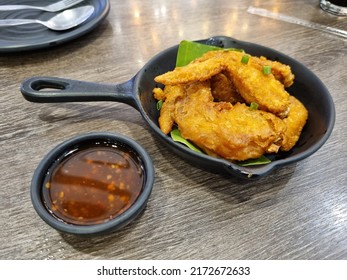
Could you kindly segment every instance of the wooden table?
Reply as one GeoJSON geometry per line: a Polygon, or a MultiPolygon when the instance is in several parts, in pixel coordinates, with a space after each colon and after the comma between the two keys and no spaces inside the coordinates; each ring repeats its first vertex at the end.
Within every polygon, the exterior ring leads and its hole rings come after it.
{"type": "Polygon", "coordinates": [[[111,1],[111,9],[107,19],[89,33],[69,43],[43,50],[0,55],[0,102],[1,106],[0,135],[1,150],[0,167],[0,259],[347,259],[347,178],[346,174],[347,104],[347,39],[302,25],[252,14],[247,11],[250,6],[347,31],[347,18],[336,17],[321,10],[317,0],[263,1],[240,0],[230,1],[187,0],[165,1],[151,0],[145,1],[133,0],[129,1],[111,1]],[[328,88],[336,104],[336,124],[331,136],[322,148],[310,157],[295,164],[281,168],[262,179],[254,181],[241,181],[195,168],[171,152],[158,139],[138,112],[128,105],[112,102],[45,104],[30,103],[23,98],[19,90],[21,82],[28,77],[39,75],[61,77],[94,82],[119,83],[129,80],[155,54],[186,39],[191,40],[205,39],[215,35],[224,35],[260,44],[280,51],[303,63],[319,77],[328,88]],[[65,139],[91,131],[104,131],[121,133],[137,141],[148,151],[155,165],[155,184],[146,209],[138,219],[119,232],[100,237],[85,239],[60,234],[41,220],[32,207],[29,190],[33,172],[44,155],[65,139]]]}

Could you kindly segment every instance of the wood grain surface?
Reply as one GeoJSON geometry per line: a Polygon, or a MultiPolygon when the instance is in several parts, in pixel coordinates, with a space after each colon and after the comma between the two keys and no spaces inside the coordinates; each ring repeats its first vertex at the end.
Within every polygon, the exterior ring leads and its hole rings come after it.
{"type": "Polygon", "coordinates": [[[347,18],[333,16],[321,10],[317,0],[259,1],[244,0],[226,1],[191,0],[159,1],[158,0],[111,1],[111,9],[107,19],[89,33],[63,45],[35,51],[0,54],[0,104],[1,108],[0,131],[1,156],[0,161],[0,259],[270,259],[347,259],[347,177],[346,173],[347,107],[347,39],[304,26],[251,14],[246,10],[251,6],[261,8],[347,31],[347,18]],[[93,82],[118,83],[126,81],[135,75],[151,57],[163,50],[179,43],[182,39],[193,40],[204,39],[217,35],[224,35],[270,47],[286,54],[301,62],[316,74],[329,89],[336,106],[336,121],[334,130],[325,145],[309,158],[282,168],[259,180],[245,181],[210,173],[190,165],[167,149],[153,133],[138,111],[125,104],[110,102],[44,104],[30,103],[23,98],[19,90],[22,81],[32,76],[54,76],[93,82]],[[42,221],[33,208],[29,191],[32,175],[40,160],[55,146],[71,137],[92,131],[104,131],[121,133],[139,142],[152,157],[155,167],[155,184],[146,209],[135,221],[122,230],[105,236],[87,239],[61,234],[42,221]]]}

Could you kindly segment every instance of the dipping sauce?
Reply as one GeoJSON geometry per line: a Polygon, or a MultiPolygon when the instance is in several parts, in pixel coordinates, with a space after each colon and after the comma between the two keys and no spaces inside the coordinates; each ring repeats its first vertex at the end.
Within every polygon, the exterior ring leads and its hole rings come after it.
{"type": "Polygon", "coordinates": [[[130,148],[122,144],[107,141],[103,139],[90,141],[74,146],[60,158],[58,158],[48,171],[45,178],[42,195],[46,207],[52,215],[69,224],[86,225],[100,224],[113,218],[124,212],[134,203],[141,192],[145,179],[142,160],[130,148]]]}

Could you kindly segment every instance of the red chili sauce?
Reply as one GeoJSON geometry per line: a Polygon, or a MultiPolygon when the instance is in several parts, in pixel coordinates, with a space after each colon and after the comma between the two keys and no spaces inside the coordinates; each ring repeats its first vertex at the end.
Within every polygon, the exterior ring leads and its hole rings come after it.
{"type": "Polygon", "coordinates": [[[90,225],[102,223],[115,217],[127,210],[135,201],[141,192],[144,181],[143,167],[141,159],[126,146],[115,143],[110,143],[102,140],[74,147],[61,158],[59,158],[48,172],[44,183],[43,196],[46,206],[51,213],[59,219],[69,224],[90,225]]]}

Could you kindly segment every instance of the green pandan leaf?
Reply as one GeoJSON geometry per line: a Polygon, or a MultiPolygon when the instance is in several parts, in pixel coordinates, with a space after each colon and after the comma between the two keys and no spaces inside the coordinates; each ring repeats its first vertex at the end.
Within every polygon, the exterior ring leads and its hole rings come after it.
{"type": "Polygon", "coordinates": [[[258,165],[267,164],[271,162],[272,161],[267,158],[267,157],[263,155],[263,156],[260,157],[256,159],[251,159],[243,161],[240,161],[236,163],[242,166],[251,166],[258,165]]]}
{"type": "MultiPolygon", "coordinates": [[[[218,47],[204,44],[185,40],[183,40],[179,45],[176,62],[176,67],[180,67],[184,66],[188,64],[195,59],[200,57],[207,52],[211,51],[222,50],[223,48],[218,47]]],[[[223,49],[225,50],[232,50],[244,52],[240,49],[231,48],[223,49]]]]}
{"type": "Polygon", "coordinates": [[[185,145],[192,150],[200,153],[204,153],[201,150],[187,140],[182,137],[179,130],[176,128],[177,129],[173,129],[170,134],[172,139],[176,142],[179,142],[185,145]]]}
{"type": "Polygon", "coordinates": [[[221,48],[215,46],[207,45],[199,43],[183,40],[179,45],[176,62],[176,66],[179,67],[185,66],[195,59],[202,56],[205,52],[216,50],[220,50],[221,48]]]}

